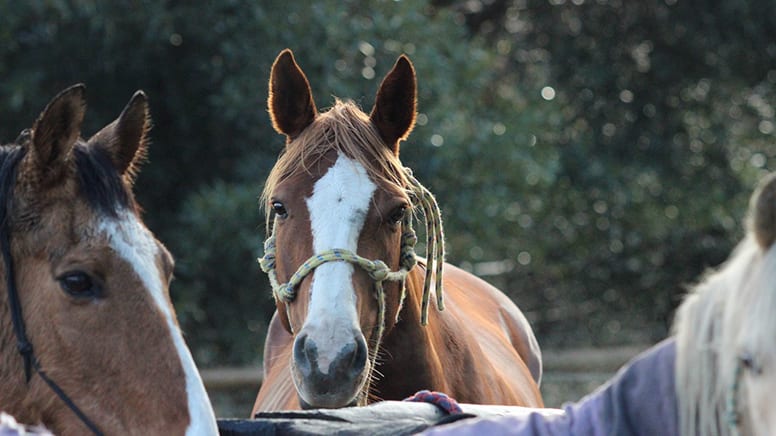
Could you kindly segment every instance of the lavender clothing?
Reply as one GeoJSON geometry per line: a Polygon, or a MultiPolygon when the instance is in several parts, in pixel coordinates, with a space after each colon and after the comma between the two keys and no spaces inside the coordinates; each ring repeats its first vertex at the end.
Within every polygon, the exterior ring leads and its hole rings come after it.
{"type": "Polygon", "coordinates": [[[636,357],[620,370],[614,378],[575,404],[567,404],[561,413],[542,413],[541,409],[526,409],[526,414],[485,418],[465,419],[452,424],[431,428],[423,435],[469,435],[476,436],[494,434],[507,435],[588,435],[592,436],[607,435],[617,436],[640,435],[653,435],[670,436],[679,434],[676,402],[674,368],[676,351],[674,338],[668,338],[636,357]]]}

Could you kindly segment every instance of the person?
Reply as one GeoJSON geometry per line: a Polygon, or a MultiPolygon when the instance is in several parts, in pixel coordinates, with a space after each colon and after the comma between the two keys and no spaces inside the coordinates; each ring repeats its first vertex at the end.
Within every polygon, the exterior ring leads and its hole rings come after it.
{"type": "Polygon", "coordinates": [[[678,309],[671,336],[630,361],[608,382],[576,403],[565,405],[561,413],[528,408],[506,416],[463,419],[450,424],[429,428],[423,435],[479,435],[488,434],[535,435],[715,435],[724,436],[776,434],[776,410],[773,406],[776,393],[776,344],[773,340],[776,324],[776,177],[773,173],[763,179],[751,198],[745,236],[722,266],[707,275],[688,295],[678,309]]]}
{"type": "Polygon", "coordinates": [[[534,435],[679,435],[674,376],[674,366],[676,351],[676,341],[670,337],[637,357],[619,371],[615,377],[598,389],[575,404],[564,405],[562,414],[553,410],[523,408],[525,413],[496,417],[465,419],[451,424],[429,428],[423,435],[487,435],[491,434],[534,435]]]}

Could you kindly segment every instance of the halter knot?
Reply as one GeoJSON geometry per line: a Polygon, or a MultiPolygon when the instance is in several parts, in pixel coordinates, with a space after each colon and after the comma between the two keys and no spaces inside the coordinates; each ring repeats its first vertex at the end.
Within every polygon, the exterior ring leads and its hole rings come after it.
{"type": "Polygon", "coordinates": [[[17,341],[17,348],[18,352],[22,355],[27,355],[31,354],[33,350],[32,345],[31,343],[25,340],[23,341],[17,341]]]}
{"type": "Polygon", "coordinates": [[[268,273],[275,268],[276,262],[276,252],[275,239],[274,235],[266,239],[264,246],[264,256],[258,259],[261,268],[264,273],[268,273]]]}
{"type": "Polygon", "coordinates": [[[33,347],[31,343],[26,338],[21,340],[17,340],[17,349],[19,353],[23,358],[25,377],[26,383],[30,381],[32,373],[32,363],[34,357],[33,352],[33,347]]]}
{"type": "Polygon", "coordinates": [[[282,300],[286,302],[290,302],[294,300],[296,296],[296,290],[289,282],[278,287],[276,292],[278,297],[282,300]]]}
{"type": "Polygon", "coordinates": [[[372,279],[378,282],[383,282],[388,278],[391,271],[389,267],[381,260],[372,261],[373,268],[368,273],[372,279]]]}

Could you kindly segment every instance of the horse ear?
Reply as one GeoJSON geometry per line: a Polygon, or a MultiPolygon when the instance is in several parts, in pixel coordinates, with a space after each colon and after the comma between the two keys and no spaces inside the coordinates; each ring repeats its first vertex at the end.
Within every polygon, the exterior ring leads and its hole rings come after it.
{"type": "Polygon", "coordinates": [[[272,66],[269,87],[268,107],[273,126],[278,132],[286,135],[290,141],[301,133],[315,119],[317,112],[309,83],[305,75],[294,59],[292,51],[286,48],[278,56],[272,66]]]}
{"type": "Polygon", "coordinates": [[[750,222],[757,241],[763,249],[768,249],[776,240],[776,173],[772,173],[761,180],[750,201],[750,222]]]}
{"type": "Polygon", "coordinates": [[[72,150],[79,136],[85,112],[85,86],[81,83],[65,89],[51,100],[34,123],[31,134],[29,157],[31,164],[36,171],[38,180],[44,183],[58,181],[66,167],[65,163],[70,159],[72,150]]]}
{"type": "Polygon", "coordinates": [[[399,151],[399,141],[405,139],[409,134],[414,126],[416,114],[416,75],[413,65],[406,56],[402,54],[397,61],[393,68],[383,80],[377,93],[374,107],[369,117],[377,128],[382,138],[398,157],[399,151]]]}
{"type": "Polygon", "coordinates": [[[143,91],[137,91],[130,100],[118,118],[90,138],[89,145],[102,148],[108,155],[117,171],[128,179],[131,183],[134,179],[138,164],[146,156],[147,135],[151,124],[148,106],[147,97],[143,91]]]}

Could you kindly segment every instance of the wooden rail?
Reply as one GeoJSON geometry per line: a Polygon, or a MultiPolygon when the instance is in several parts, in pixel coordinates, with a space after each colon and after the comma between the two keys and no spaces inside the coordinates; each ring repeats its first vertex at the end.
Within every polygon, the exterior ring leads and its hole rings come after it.
{"type": "Polygon", "coordinates": [[[544,372],[582,373],[587,372],[615,372],[633,357],[651,346],[646,344],[644,345],[632,345],[616,347],[598,348],[587,348],[548,350],[542,350],[544,372]]]}
{"type": "MultiPolygon", "coordinates": [[[[650,345],[631,345],[619,347],[543,350],[544,373],[601,373],[614,372],[629,360],[643,350],[647,349],[650,345]]],[[[254,367],[228,367],[205,369],[200,372],[207,390],[252,389],[258,390],[262,380],[262,368],[258,365],[254,367]]]]}
{"type": "Polygon", "coordinates": [[[241,388],[253,388],[257,391],[261,384],[263,376],[261,367],[257,365],[256,367],[226,367],[205,369],[201,370],[201,376],[207,390],[225,390],[241,388]]]}

